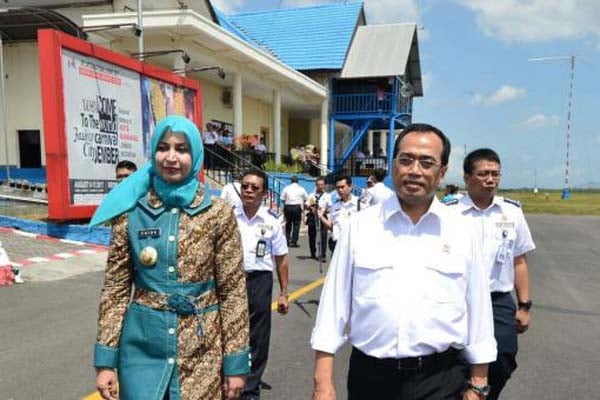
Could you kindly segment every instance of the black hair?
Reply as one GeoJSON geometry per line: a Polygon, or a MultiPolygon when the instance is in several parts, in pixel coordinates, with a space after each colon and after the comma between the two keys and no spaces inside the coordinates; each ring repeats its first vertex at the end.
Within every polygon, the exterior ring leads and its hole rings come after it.
{"type": "Polygon", "coordinates": [[[137,167],[136,164],[131,161],[127,160],[122,160],[116,165],[115,170],[117,170],[123,168],[133,171],[137,171],[137,167]]]}
{"type": "Polygon", "coordinates": [[[475,162],[482,160],[496,162],[501,165],[500,159],[498,155],[494,150],[487,148],[481,148],[470,152],[465,158],[463,164],[463,172],[466,174],[472,174],[474,167],[475,162]]]}
{"type": "Polygon", "coordinates": [[[268,191],[268,175],[263,171],[259,169],[253,168],[252,169],[246,170],[243,174],[240,180],[241,181],[243,181],[244,177],[249,175],[258,177],[262,179],[263,181],[263,191],[268,191]]]}
{"type": "Polygon", "coordinates": [[[291,178],[291,182],[293,183],[297,183],[298,181],[298,177],[295,175],[294,174],[291,178]]]}
{"type": "Polygon", "coordinates": [[[409,133],[432,133],[436,135],[441,139],[443,146],[441,157],[441,162],[442,166],[448,165],[451,147],[451,143],[445,134],[441,130],[437,128],[432,125],[423,123],[415,123],[409,125],[400,133],[396,139],[394,147],[393,157],[396,158],[397,154],[399,150],[401,140],[409,133]]]}
{"type": "Polygon", "coordinates": [[[383,182],[386,176],[387,176],[387,172],[386,170],[381,168],[374,169],[371,175],[375,178],[377,182],[383,182]]]}
{"type": "Polygon", "coordinates": [[[335,178],[335,183],[336,183],[342,180],[345,180],[346,184],[349,186],[353,185],[352,184],[352,180],[350,176],[348,175],[340,175],[335,178]]]}
{"type": "Polygon", "coordinates": [[[321,181],[325,182],[326,181],[326,177],[324,176],[319,176],[317,177],[315,182],[321,181]]]}

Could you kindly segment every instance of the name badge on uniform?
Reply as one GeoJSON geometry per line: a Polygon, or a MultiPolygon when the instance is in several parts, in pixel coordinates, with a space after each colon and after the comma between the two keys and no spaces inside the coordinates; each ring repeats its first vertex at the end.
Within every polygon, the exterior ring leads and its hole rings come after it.
{"type": "Polygon", "coordinates": [[[256,256],[260,258],[264,257],[266,253],[266,242],[264,239],[260,239],[257,243],[256,250],[256,256]]]}
{"type": "Polygon", "coordinates": [[[499,221],[501,222],[496,222],[496,224],[495,224],[498,229],[511,229],[515,227],[515,223],[510,221],[499,221]]]}
{"type": "Polygon", "coordinates": [[[153,228],[149,229],[146,229],[138,230],[138,239],[155,238],[156,238],[160,237],[161,233],[161,232],[160,228],[153,228]]]}

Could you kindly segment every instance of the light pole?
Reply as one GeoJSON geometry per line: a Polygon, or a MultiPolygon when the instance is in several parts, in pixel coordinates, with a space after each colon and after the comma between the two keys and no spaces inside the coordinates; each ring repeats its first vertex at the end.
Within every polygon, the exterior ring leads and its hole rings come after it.
{"type": "Polygon", "coordinates": [[[2,35],[0,33],[0,76],[1,80],[0,87],[0,94],[2,97],[2,103],[3,125],[5,144],[4,142],[5,152],[6,171],[7,177],[7,181],[10,181],[9,151],[8,128],[8,117],[6,97],[5,80],[6,79],[5,74],[4,66],[3,47],[2,35]]]}
{"type": "Polygon", "coordinates": [[[138,0],[137,3],[137,25],[140,33],[138,37],[138,53],[143,54],[144,50],[143,31],[143,11],[142,0],[138,0]]]}
{"type": "Polygon", "coordinates": [[[547,61],[555,61],[570,60],[570,81],[568,99],[567,118],[566,141],[566,155],[565,178],[565,187],[562,192],[561,197],[562,199],[566,200],[570,198],[569,174],[570,160],[570,147],[571,125],[572,108],[573,98],[573,89],[576,55],[572,55],[568,56],[558,56],[535,58],[529,59],[530,62],[547,61]]]}

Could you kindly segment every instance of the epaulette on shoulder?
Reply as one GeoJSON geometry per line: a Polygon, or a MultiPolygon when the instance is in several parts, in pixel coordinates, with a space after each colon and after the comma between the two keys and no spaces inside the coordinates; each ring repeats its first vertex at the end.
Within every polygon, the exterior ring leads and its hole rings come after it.
{"type": "Polygon", "coordinates": [[[449,199],[444,201],[445,200],[441,201],[446,205],[448,206],[452,205],[455,205],[459,203],[459,200],[454,198],[453,199],[449,199]]]}
{"type": "Polygon", "coordinates": [[[281,215],[276,209],[270,208],[269,207],[268,213],[274,217],[274,218],[278,219],[281,215]]]}
{"type": "Polygon", "coordinates": [[[513,205],[519,208],[521,208],[521,202],[517,200],[515,200],[508,198],[504,197],[503,200],[508,203],[513,205]]]}

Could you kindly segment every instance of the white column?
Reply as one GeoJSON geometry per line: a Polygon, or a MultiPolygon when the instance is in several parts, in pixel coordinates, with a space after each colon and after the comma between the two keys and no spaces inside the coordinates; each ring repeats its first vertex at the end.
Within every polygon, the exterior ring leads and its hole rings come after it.
{"type": "Polygon", "coordinates": [[[367,135],[367,148],[371,155],[373,155],[373,131],[371,130],[370,129],[367,135]]]}
{"type": "Polygon", "coordinates": [[[384,150],[386,155],[387,155],[387,137],[388,131],[380,131],[380,148],[384,150]]]}
{"type": "Polygon", "coordinates": [[[233,98],[234,120],[234,137],[242,135],[243,131],[243,118],[242,101],[243,97],[242,88],[242,78],[241,73],[235,71],[234,76],[233,98]]]}
{"type": "Polygon", "coordinates": [[[327,175],[328,149],[328,137],[329,133],[328,128],[328,98],[322,99],[321,109],[320,148],[320,156],[321,172],[323,175],[327,175]]]}
{"type": "Polygon", "coordinates": [[[281,163],[281,91],[279,87],[273,91],[273,108],[272,112],[273,118],[273,137],[274,141],[275,163],[281,163]]]}

